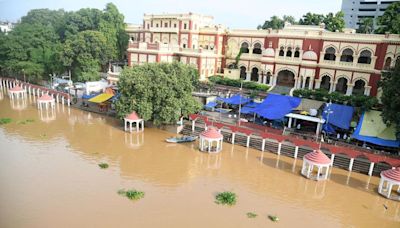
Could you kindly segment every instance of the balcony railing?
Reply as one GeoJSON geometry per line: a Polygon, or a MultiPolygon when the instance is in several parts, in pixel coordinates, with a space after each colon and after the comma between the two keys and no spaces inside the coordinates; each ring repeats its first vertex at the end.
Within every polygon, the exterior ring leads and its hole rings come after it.
{"type": "Polygon", "coordinates": [[[179,31],[179,29],[178,28],[166,27],[151,27],[149,28],[150,32],[168,33],[178,33],[179,31]]]}

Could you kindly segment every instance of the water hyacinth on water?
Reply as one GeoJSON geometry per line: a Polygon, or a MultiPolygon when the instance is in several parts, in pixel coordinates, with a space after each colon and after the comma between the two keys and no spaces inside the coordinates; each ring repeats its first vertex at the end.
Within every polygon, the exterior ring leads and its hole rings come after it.
{"type": "Polygon", "coordinates": [[[105,169],[109,167],[110,166],[106,163],[101,163],[97,165],[102,169],[105,169]]]}
{"type": "Polygon", "coordinates": [[[118,191],[118,194],[126,197],[132,200],[138,200],[144,197],[145,193],[141,191],[138,191],[134,189],[128,190],[122,189],[118,191]]]}
{"type": "Polygon", "coordinates": [[[273,215],[269,215],[268,217],[271,221],[276,222],[280,221],[279,220],[279,218],[278,217],[273,215]]]}
{"type": "Polygon", "coordinates": [[[254,218],[258,216],[256,213],[253,212],[249,212],[246,214],[248,218],[254,218]]]}
{"type": "Polygon", "coordinates": [[[217,194],[216,197],[216,201],[214,201],[218,204],[229,205],[231,206],[236,204],[236,195],[235,193],[226,191],[227,192],[222,192],[217,194]]]}
{"type": "Polygon", "coordinates": [[[29,123],[33,123],[35,121],[32,119],[27,119],[25,120],[17,121],[17,124],[21,124],[24,125],[29,123]]]}
{"type": "Polygon", "coordinates": [[[0,118],[0,125],[7,124],[13,121],[12,120],[11,118],[10,118],[0,118]]]}

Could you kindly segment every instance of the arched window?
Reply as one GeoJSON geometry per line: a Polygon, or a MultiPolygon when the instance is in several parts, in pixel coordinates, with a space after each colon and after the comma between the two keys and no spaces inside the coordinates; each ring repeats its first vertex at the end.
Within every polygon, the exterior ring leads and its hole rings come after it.
{"type": "Polygon", "coordinates": [[[384,70],[389,70],[391,67],[392,58],[391,57],[387,57],[389,58],[386,58],[384,65],[384,70]]]}
{"type": "Polygon", "coordinates": [[[359,79],[359,80],[356,81],[354,85],[352,94],[355,95],[363,95],[365,90],[365,84],[364,80],[359,79]]]}
{"type": "Polygon", "coordinates": [[[398,67],[396,66],[400,66],[400,56],[398,56],[396,60],[395,66],[398,67]]]}
{"type": "Polygon", "coordinates": [[[279,52],[279,56],[284,56],[284,47],[281,47],[279,52]]]}
{"type": "Polygon", "coordinates": [[[242,53],[249,53],[249,44],[247,42],[243,42],[241,45],[241,49],[242,53]]]}
{"type": "Polygon", "coordinates": [[[305,83],[305,85],[303,89],[308,89],[310,85],[310,77],[307,77],[305,83]]]}
{"type": "Polygon", "coordinates": [[[326,75],[324,75],[321,80],[320,88],[323,89],[328,90],[326,91],[330,91],[331,84],[331,80],[330,76],[326,75]]]}
{"type": "Polygon", "coordinates": [[[363,50],[360,54],[359,58],[358,59],[358,63],[365,64],[370,64],[371,62],[371,52],[367,50],[363,50]]]}
{"type": "Polygon", "coordinates": [[[240,69],[240,79],[246,80],[246,67],[245,66],[241,66],[240,69]]]}
{"type": "Polygon", "coordinates": [[[326,60],[335,61],[336,59],[336,54],[335,56],[336,50],[332,47],[330,47],[325,50],[324,60],[326,60]]]}
{"type": "Polygon", "coordinates": [[[272,75],[270,72],[267,72],[266,77],[266,84],[270,84],[271,79],[272,75]]]}
{"type": "Polygon", "coordinates": [[[287,50],[286,55],[287,57],[291,57],[292,55],[292,49],[289,47],[287,50]]]}
{"type": "Polygon", "coordinates": [[[346,49],[342,52],[342,55],[340,61],[343,62],[353,62],[353,52],[354,54],[353,50],[352,50],[348,48],[346,49]]]}
{"type": "Polygon", "coordinates": [[[346,78],[342,77],[343,78],[339,78],[339,79],[336,86],[336,91],[340,93],[346,94],[347,90],[347,86],[348,80],[346,78]]]}
{"type": "Polygon", "coordinates": [[[259,72],[258,68],[254,67],[252,70],[251,75],[251,81],[253,81],[258,82],[259,78],[259,76],[258,72],[259,72]]]}
{"type": "Polygon", "coordinates": [[[235,67],[235,63],[231,63],[228,65],[228,69],[235,69],[236,65],[235,67]]]}
{"type": "Polygon", "coordinates": [[[294,54],[295,59],[296,58],[299,58],[300,54],[299,48],[296,48],[296,50],[294,54]]]}
{"type": "Polygon", "coordinates": [[[261,45],[260,43],[256,43],[255,45],[254,43],[253,54],[262,54],[261,45]]]}

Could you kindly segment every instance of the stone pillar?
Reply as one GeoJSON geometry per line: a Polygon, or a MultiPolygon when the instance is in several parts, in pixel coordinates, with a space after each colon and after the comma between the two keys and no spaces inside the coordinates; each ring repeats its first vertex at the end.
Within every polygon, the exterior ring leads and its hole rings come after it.
{"type": "Polygon", "coordinates": [[[331,166],[333,166],[335,155],[336,154],[331,154],[331,166]]]}
{"type": "Polygon", "coordinates": [[[262,84],[267,84],[267,77],[265,74],[262,79],[262,84]]]}
{"type": "Polygon", "coordinates": [[[349,171],[352,171],[354,160],[354,158],[351,158],[350,161],[349,166],[348,170],[349,168],[349,171]]]}
{"type": "Polygon", "coordinates": [[[301,88],[301,89],[305,89],[305,85],[307,78],[308,77],[303,77],[301,88]]]}
{"type": "Polygon", "coordinates": [[[371,86],[366,86],[364,91],[364,95],[369,96],[370,94],[371,86]]]}
{"type": "Polygon", "coordinates": [[[192,132],[196,131],[195,130],[195,120],[192,120],[192,132]]]}
{"type": "Polygon", "coordinates": [[[247,71],[246,74],[246,81],[250,81],[251,79],[251,71],[247,71]]]}
{"type": "Polygon", "coordinates": [[[251,146],[250,145],[250,136],[247,136],[246,148],[247,147],[251,146]]]}
{"type": "Polygon", "coordinates": [[[372,176],[374,166],[374,162],[371,162],[370,165],[368,173],[369,176],[372,176]]]}
{"type": "Polygon", "coordinates": [[[353,90],[353,86],[355,85],[352,84],[348,84],[347,87],[346,95],[350,96],[351,95],[352,95],[353,90]]]}
{"type": "Polygon", "coordinates": [[[312,90],[313,88],[314,82],[314,78],[310,77],[309,85],[308,89],[312,90]]]}
{"type": "Polygon", "coordinates": [[[278,149],[277,154],[280,155],[281,151],[281,146],[282,146],[281,142],[279,142],[278,147],[278,149]]]}
{"type": "Polygon", "coordinates": [[[231,139],[233,145],[235,142],[235,133],[233,131],[232,136],[232,141],[231,139]]]}
{"type": "Polygon", "coordinates": [[[266,140],[264,139],[262,139],[262,148],[261,149],[264,153],[265,148],[265,144],[266,140]]]}
{"type": "Polygon", "coordinates": [[[318,79],[316,80],[315,81],[315,89],[319,89],[320,87],[321,81],[322,80],[318,79]]]}
{"type": "Polygon", "coordinates": [[[298,155],[298,153],[299,147],[297,146],[295,147],[294,158],[296,159],[298,155]]]}
{"type": "Polygon", "coordinates": [[[338,83],[334,82],[332,83],[330,83],[330,92],[334,92],[336,89],[336,84],[338,83]]]}

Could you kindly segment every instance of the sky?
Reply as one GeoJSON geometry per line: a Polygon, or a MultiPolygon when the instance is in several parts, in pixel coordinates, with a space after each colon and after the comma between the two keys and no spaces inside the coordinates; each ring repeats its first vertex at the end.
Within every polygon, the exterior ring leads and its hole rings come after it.
{"type": "Polygon", "coordinates": [[[0,21],[10,21],[15,22],[30,10],[40,8],[58,9],[62,8],[68,11],[75,10],[82,8],[93,8],[104,9],[107,2],[113,2],[125,17],[125,22],[130,23],[138,24],[142,23],[143,14],[174,13],[185,13],[190,12],[204,14],[213,16],[215,24],[222,24],[232,28],[255,28],[274,15],[280,16],[287,15],[291,15],[298,19],[308,12],[327,14],[325,13],[340,11],[342,0],[245,0],[241,1],[233,0],[32,0],[0,0],[0,21]]]}

